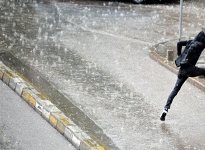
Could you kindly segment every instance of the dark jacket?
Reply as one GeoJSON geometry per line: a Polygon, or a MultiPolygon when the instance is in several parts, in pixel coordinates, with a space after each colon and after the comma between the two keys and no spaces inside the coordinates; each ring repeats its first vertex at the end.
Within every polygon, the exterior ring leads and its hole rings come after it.
{"type": "Polygon", "coordinates": [[[177,52],[178,56],[176,60],[175,59],[175,63],[177,67],[186,66],[192,66],[196,65],[197,62],[200,56],[202,51],[204,50],[205,44],[205,34],[202,30],[195,38],[194,40],[185,41],[181,41],[177,43],[177,52]],[[183,52],[181,52],[182,46],[186,46],[183,52]]]}

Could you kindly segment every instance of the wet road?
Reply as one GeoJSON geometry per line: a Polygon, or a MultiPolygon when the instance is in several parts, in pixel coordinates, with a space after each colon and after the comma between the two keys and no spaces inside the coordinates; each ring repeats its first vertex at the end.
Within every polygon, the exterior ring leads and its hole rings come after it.
{"type": "MultiPolygon", "coordinates": [[[[1,50],[9,51],[17,58],[40,74],[42,78],[51,83],[51,87],[56,89],[61,93],[83,112],[85,116],[89,117],[92,121],[87,123],[86,118],[77,123],[83,128],[98,136],[102,135],[100,139],[113,149],[201,149],[205,148],[203,141],[205,140],[203,109],[205,105],[204,101],[205,97],[204,93],[187,83],[183,88],[179,95],[176,99],[172,109],[168,115],[166,123],[160,123],[159,116],[167,97],[175,82],[176,76],[149,58],[148,54],[149,48],[153,44],[178,38],[178,30],[179,4],[133,5],[129,3],[105,2],[86,2],[82,1],[62,2],[54,2],[40,3],[24,1],[6,1],[0,0],[0,18],[1,22],[0,35],[0,42],[1,50]],[[93,121],[102,130],[94,129],[88,127],[93,121]],[[192,96],[191,92],[196,93],[192,96]]],[[[197,33],[205,22],[203,5],[197,2],[185,1],[184,11],[183,36],[187,37],[197,33]]],[[[65,112],[69,113],[67,103],[57,96],[51,100],[65,112]]],[[[45,88],[41,89],[51,97],[55,96],[45,88]]],[[[37,84],[39,76],[33,77],[37,84]]],[[[21,67],[19,71],[24,71],[25,67],[21,67]]],[[[78,114],[70,114],[74,118],[78,114]]],[[[28,76],[32,76],[31,72],[28,76]]]]}

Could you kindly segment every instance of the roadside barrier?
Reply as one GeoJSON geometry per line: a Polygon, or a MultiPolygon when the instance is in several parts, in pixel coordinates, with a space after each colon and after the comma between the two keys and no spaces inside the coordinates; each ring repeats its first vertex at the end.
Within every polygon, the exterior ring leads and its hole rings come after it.
{"type": "Polygon", "coordinates": [[[92,139],[86,132],[81,129],[69,118],[53,104],[42,94],[30,84],[20,77],[16,72],[12,70],[0,61],[0,79],[13,90],[20,96],[39,114],[46,120],[56,129],[69,141],[78,149],[81,150],[105,150],[105,148],[99,144],[96,140],[92,139]]]}

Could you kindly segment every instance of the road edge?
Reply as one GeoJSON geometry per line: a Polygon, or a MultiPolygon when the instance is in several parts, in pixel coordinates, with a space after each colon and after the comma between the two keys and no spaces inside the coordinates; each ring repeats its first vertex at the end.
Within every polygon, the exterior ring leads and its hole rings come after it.
{"type": "Polygon", "coordinates": [[[2,62],[0,60],[0,79],[24,100],[41,116],[47,121],[60,133],[79,150],[105,150],[105,148],[99,144],[96,140],[92,139],[88,134],[79,127],[69,118],[60,110],[52,103],[50,102],[48,98],[28,82],[18,75],[19,74],[8,67],[2,62]]]}

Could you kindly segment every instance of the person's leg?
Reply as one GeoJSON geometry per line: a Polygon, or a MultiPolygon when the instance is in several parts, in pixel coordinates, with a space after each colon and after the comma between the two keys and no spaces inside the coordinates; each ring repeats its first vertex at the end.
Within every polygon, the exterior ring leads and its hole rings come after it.
{"type": "Polygon", "coordinates": [[[190,72],[189,71],[189,76],[192,77],[200,76],[201,75],[205,76],[205,68],[200,68],[195,66],[193,70],[190,72]]]}
{"type": "Polygon", "coordinates": [[[164,108],[164,110],[160,118],[161,121],[164,121],[167,113],[170,108],[174,98],[178,93],[181,88],[183,84],[189,76],[190,77],[194,77],[202,75],[205,76],[205,68],[201,68],[194,66],[193,67],[191,70],[192,71],[187,70],[183,68],[182,74],[180,73],[178,74],[178,78],[174,88],[170,95],[169,96],[166,104],[164,108]]]}
{"type": "Polygon", "coordinates": [[[170,94],[167,100],[167,102],[164,108],[166,108],[164,109],[168,111],[169,108],[170,110],[170,107],[174,98],[178,93],[182,86],[185,81],[186,81],[187,77],[178,77],[178,78],[174,87],[174,88],[170,94]]]}
{"type": "Polygon", "coordinates": [[[183,84],[186,80],[188,77],[180,77],[178,74],[178,78],[177,80],[174,88],[170,94],[168,98],[167,102],[164,108],[164,110],[161,115],[160,118],[161,121],[165,121],[165,118],[168,111],[168,108],[169,110],[174,98],[177,94],[181,88],[183,84]]]}

